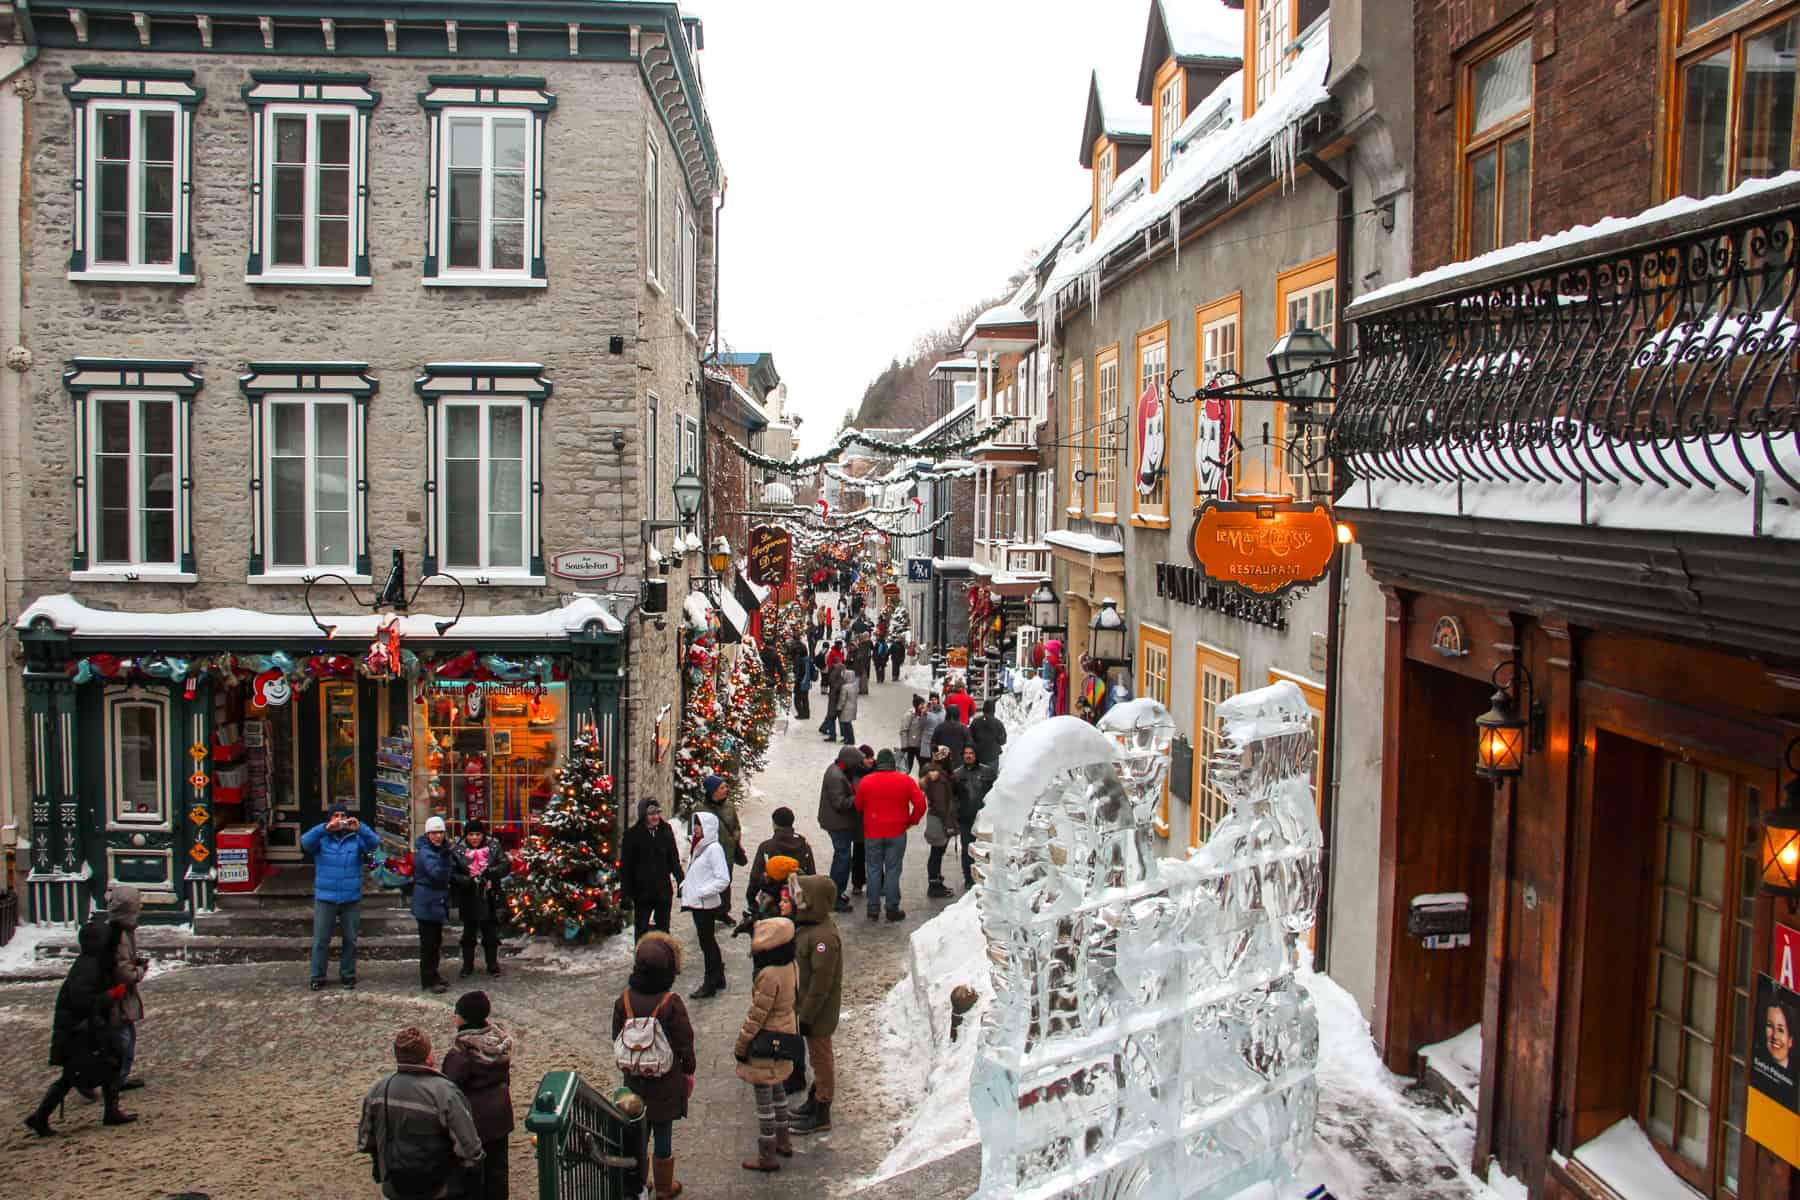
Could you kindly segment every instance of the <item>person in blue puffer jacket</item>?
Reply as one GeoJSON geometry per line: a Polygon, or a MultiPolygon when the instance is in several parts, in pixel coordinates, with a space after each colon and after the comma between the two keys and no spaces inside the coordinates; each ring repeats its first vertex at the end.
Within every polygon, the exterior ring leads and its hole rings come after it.
{"type": "Polygon", "coordinates": [[[328,811],[326,821],[302,833],[300,847],[315,866],[313,938],[310,965],[310,988],[315,991],[325,988],[325,968],[333,929],[338,928],[341,940],[340,983],[347,989],[355,988],[356,964],[356,943],[360,922],[360,906],[363,893],[364,860],[381,846],[379,835],[350,814],[346,805],[334,804],[328,811]]]}
{"type": "Polygon", "coordinates": [[[415,846],[411,911],[418,924],[421,988],[437,993],[447,992],[449,984],[438,973],[444,923],[449,919],[449,896],[460,862],[448,840],[445,822],[441,816],[431,816],[426,823],[425,832],[415,846]]]}

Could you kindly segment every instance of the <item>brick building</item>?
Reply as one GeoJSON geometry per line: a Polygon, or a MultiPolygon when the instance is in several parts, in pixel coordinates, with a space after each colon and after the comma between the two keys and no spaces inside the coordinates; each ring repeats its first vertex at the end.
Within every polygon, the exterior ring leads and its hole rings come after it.
{"type": "Polygon", "coordinates": [[[37,919],[73,920],[115,879],[139,884],[154,915],[174,917],[211,906],[214,887],[241,882],[241,863],[217,867],[221,826],[251,826],[269,859],[298,858],[297,836],[329,803],[346,803],[399,847],[432,815],[488,818],[508,843],[527,834],[573,733],[594,722],[621,794],[667,792],[669,764],[653,762],[647,715],[677,701],[674,637],[635,620],[642,520],[676,517],[670,482],[699,463],[699,358],[711,331],[713,202],[721,176],[697,77],[698,27],[673,4],[552,3],[517,9],[451,1],[426,20],[415,6],[285,5],[277,18],[253,7],[101,4],[36,13],[27,122],[22,341],[34,354],[18,402],[24,521],[11,606],[25,650],[21,715],[11,723],[30,760],[29,880],[37,919]],[[414,599],[413,614],[392,627],[368,605],[414,599]]]}

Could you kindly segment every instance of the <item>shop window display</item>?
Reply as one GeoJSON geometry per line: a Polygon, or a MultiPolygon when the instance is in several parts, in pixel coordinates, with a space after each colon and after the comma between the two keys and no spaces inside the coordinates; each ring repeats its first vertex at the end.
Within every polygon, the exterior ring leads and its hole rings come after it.
{"type": "Polygon", "coordinates": [[[417,705],[414,761],[420,785],[414,790],[413,813],[415,828],[431,815],[442,815],[455,831],[468,819],[482,818],[506,846],[516,847],[546,808],[553,793],[555,769],[562,756],[567,725],[567,690],[564,684],[446,681],[425,686],[417,705]]]}

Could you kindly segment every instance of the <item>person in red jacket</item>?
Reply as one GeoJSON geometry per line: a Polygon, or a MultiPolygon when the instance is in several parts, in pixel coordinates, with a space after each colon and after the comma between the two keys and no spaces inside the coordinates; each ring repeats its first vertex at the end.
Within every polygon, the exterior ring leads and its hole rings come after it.
{"type": "MultiPolygon", "coordinates": [[[[950,684],[943,702],[947,709],[954,708],[960,713],[960,723],[966,727],[970,724],[976,708],[975,700],[967,693],[963,680],[957,679],[950,684]]],[[[952,757],[959,760],[960,751],[952,757]]]]}
{"type": "Polygon", "coordinates": [[[854,798],[855,807],[862,814],[866,854],[868,920],[880,919],[884,895],[888,921],[901,922],[906,915],[900,907],[900,878],[907,831],[923,819],[926,809],[925,795],[909,774],[896,770],[892,751],[884,749],[877,755],[874,769],[858,783],[854,798]]]}

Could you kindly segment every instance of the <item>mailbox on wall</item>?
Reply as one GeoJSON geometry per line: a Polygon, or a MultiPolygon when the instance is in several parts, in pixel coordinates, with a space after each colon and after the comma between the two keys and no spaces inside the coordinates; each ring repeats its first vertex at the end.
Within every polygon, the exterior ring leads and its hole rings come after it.
{"type": "Polygon", "coordinates": [[[1471,944],[1472,918],[1470,898],[1467,894],[1458,892],[1415,895],[1410,902],[1407,927],[1409,935],[1420,939],[1425,949],[1450,949],[1467,947],[1471,944]]]}

